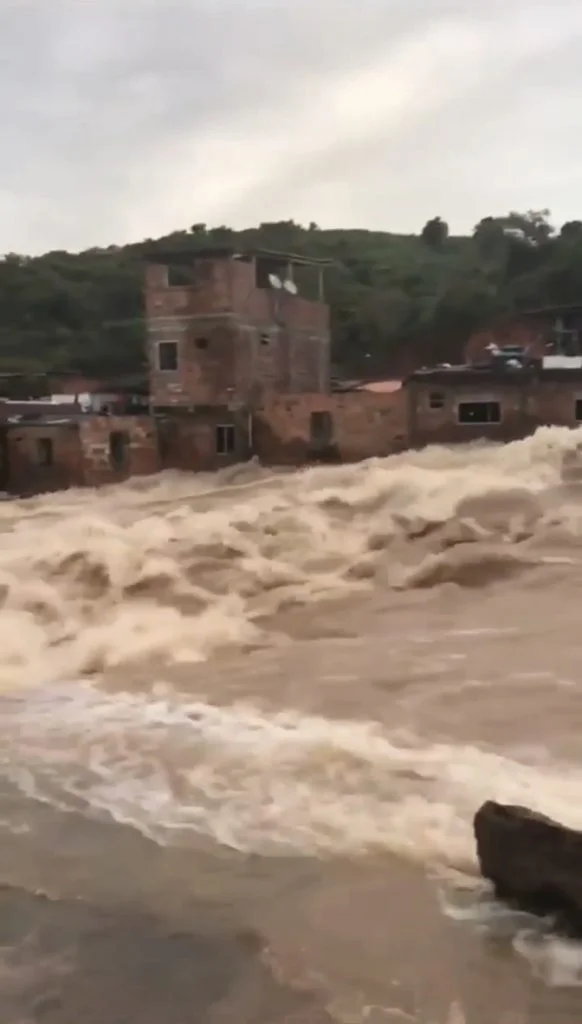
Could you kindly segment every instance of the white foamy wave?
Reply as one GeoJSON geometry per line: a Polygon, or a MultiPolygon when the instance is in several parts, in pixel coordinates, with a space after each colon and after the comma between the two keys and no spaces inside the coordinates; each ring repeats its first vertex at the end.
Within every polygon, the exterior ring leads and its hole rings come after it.
{"type": "Polygon", "coordinates": [[[536,977],[552,988],[582,988],[582,942],[561,937],[551,933],[545,933],[539,928],[530,928],[518,932],[513,941],[514,950],[527,961],[536,977]]]}
{"type": "MultiPolygon", "coordinates": [[[[582,431],[547,427],[526,440],[503,446],[480,444],[448,449],[436,447],[361,464],[270,474],[253,465],[212,476],[170,473],[97,491],[77,491],[0,504],[0,689],[62,679],[157,661],[166,665],[207,659],[226,647],[270,642],[269,623],[292,606],[300,607],[387,587],[489,586],[547,566],[539,549],[547,543],[576,546],[582,536],[582,508],[576,498],[564,500],[564,460],[577,463],[582,431]]],[[[575,572],[575,561],[565,560],[551,571],[575,572]]]]}
{"type": "Polygon", "coordinates": [[[471,746],[397,741],[375,723],[331,720],[288,711],[270,714],[250,705],[219,707],[203,702],[183,702],[172,693],[149,700],[143,695],[104,694],[81,682],[77,686],[0,702],[0,726],[3,738],[1,762],[4,777],[28,795],[65,808],[104,813],[139,830],[162,843],[187,842],[199,834],[241,851],[314,855],[350,854],[385,850],[425,864],[475,872],[472,816],[486,798],[525,803],[575,826],[582,826],[582,811],[579,804],[582,769],[522,762],[471,746]]]}

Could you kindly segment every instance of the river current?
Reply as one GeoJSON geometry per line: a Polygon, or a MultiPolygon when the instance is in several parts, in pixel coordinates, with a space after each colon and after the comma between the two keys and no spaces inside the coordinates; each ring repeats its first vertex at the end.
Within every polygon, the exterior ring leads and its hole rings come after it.
{"type": "Polygon", "coordinates": [[[582,946],[555,938],[544,924],[497,906],[477,872],[472,815],[486,798],[523,803],[582,829],[582,484],[582,432],[551,427],[515,444],[433,448],[351,466],[273,473],[252,464],[209,476],[167,474],[97,491],[75,491],[0,504],[0,1017],[4,1024],[161,1024],[378,1024],[389,1021],[447,1024],[579,1020],[582,1013],[582,946]]]}

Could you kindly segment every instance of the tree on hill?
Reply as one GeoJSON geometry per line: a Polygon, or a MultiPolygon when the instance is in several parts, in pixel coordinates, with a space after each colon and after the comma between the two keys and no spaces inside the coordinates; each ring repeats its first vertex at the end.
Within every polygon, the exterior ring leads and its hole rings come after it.
{"type": "Polygon", "coordinates": [[[449,235],[449,228],[447,223],[438,216],[428,220],[421,232],[421,240],[428,246],[434,249],[442,249],[446,243],[449,235]]]}
{"type": "Polygon", "coordinates": [[[582,220],[573,220],[563,224],[560,231],[560,238],[564,240],[575,242],[582,239],[582,220]]]}

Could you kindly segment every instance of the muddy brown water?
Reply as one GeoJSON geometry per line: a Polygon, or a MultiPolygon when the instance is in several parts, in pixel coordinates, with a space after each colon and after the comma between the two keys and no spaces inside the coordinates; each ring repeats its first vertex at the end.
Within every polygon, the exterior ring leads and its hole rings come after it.
{"type": "Polygon", "coordinates": [[[166,475],[96,492],[74,492],[0,505],[0,1018],[3,1022],[146,1024],[408,1021],[429,1024],[574,1021],[582,1015],[582,945],[557,939],[547,925],[497,906],[477,872],[471,817],[485,798],[521,802],[582,828],[582,603],[582,498],[576,473],[582,432],[553,429],[518,444],[428,450],[358,465],[279,474],[250,467],[206,477],[166,475]]]}

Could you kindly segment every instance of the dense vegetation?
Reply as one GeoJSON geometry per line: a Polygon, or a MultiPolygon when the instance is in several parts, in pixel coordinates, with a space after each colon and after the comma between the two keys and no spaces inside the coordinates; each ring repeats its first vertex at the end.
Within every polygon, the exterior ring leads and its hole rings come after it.
{"type": "Polygon", "coordinates": [[[470,237],[451,237],[446,223],[437,217],[427,223],[419,236],[402,236],[379,231],[351,230],[320,230],[315,223],[306,228],[292,222],[264,223],[258,228],[236,233],[225,227],[209,228],[201,223],[161,239],[73,254],[56,250],[35,259],[10,253],[0,260],[0,370],[75,370],[99,375],[136,372],[143,366],[143,271],[146,260],[169,254],[186,259],[201,247],[234,241],[241,246],[262,246],[334,259],[334,266],[328,271],[327,294],[333,311],[334,361],[340,372],[355,375],[400,372],[421,361],[450,360],[457,358],[470,331],[500,312],[582,300],[582,221],[566,222],[558,232],[550,222],[548,211],[483,218],[470,237]]]}

